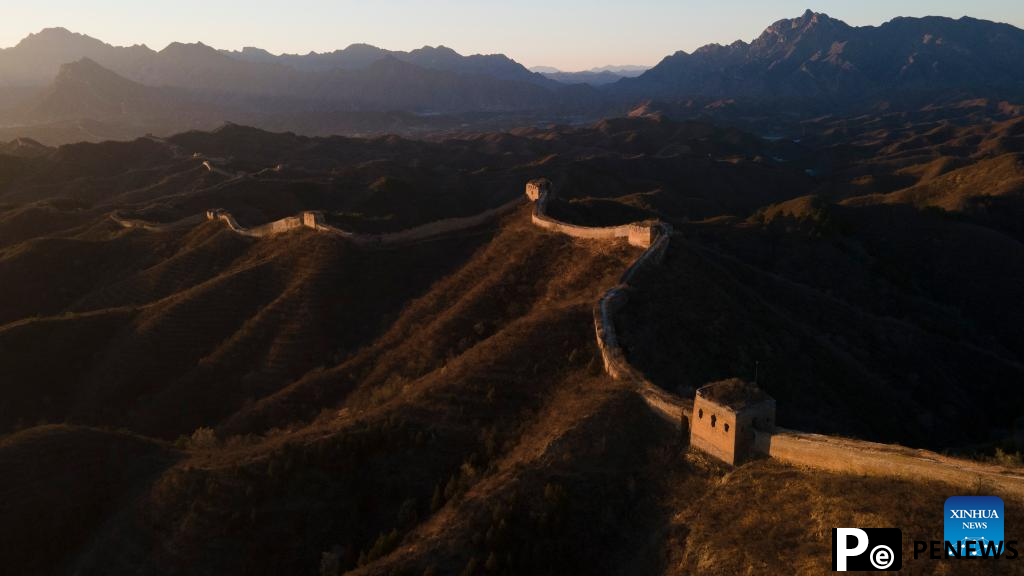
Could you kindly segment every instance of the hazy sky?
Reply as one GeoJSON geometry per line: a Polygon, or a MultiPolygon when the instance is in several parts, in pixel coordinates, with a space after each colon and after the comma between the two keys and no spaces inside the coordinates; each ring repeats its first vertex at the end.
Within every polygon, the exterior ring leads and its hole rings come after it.
{"type": "Polygon", "coordinates": [[[548,65],[571,70],[606,64],[653,64],[678,49],[690,50],[710,42],[728,43],[736,39],[751,40],[776,19],[799,16],[807,7],[856,25],[876,25],[895,16],[942,15],[956,17],[966,15],[1024,26],[1024,0],[821,0],[816,2],[752,0],[475,0],[164,0],[35,0],[30,2],[3,0],[0,21],[0,46],[13,46],[23,37],[42,28],[60,26],[119,45],[142,43],[159,50],[172,41],[201,41],[219,48],[262,47],[274,52],[330,51],[357,42],[404,50],[443,43],[465,54],[502,52],[528,66],[548,65]]]}

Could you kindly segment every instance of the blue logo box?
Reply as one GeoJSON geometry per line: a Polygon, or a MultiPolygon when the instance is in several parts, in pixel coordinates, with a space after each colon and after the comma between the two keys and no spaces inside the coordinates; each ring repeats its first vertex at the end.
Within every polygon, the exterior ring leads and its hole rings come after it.
{"type": "Polygon", "coordinates": [[[993,496],[953,496],[945,501],[944,539],[955,548],[958,541],[961,557],[984,557],[982,547],[988,550],[990,545],[994,555],[1002,551],[1004,538],[1004,504],[1001,498],[993,496]],[[967,545],[973,541],[977,544],[967,545]]]}

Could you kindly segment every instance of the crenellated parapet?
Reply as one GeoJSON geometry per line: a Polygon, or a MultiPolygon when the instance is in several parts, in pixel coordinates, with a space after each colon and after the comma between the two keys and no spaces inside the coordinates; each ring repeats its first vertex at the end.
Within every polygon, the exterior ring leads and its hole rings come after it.
{"type": "Polygon", "coordinates": [[[620,226],[600,227],[584,226],[562,222],[547,215],[547,206],[549,201],[553,196],[553,189],[550,181],[544,178],[529,180],[526,186],[526,197],[534,203],[534,207],[531,219],[535,225],[545,229],[565,234],[576,238],[587,239],[607,239],[626,238],[629,244],[644,248],[648,248],[653,245],[659,234],[664,230],[667,224],[660,222],[637,222],[620,226]]]}

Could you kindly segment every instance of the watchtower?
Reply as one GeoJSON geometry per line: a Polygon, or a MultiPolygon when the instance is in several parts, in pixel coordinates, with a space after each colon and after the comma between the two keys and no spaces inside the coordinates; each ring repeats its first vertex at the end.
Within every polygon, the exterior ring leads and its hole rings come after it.
{"type": "Polygon", "coordinates": [[[640,224],[632,224],[628,225],[628,243],[631,245],[647,248],[651,246],[657,238],[658,232],[656,225],[648,223],[642,223],[640,224]]]}
{"type": "Polygon", "coordinates": [[[314,229],[314,230],[324,223],[324,216],[322,212],[318,211],[304,211],[302,214],[302,222],[303,226],[314,229]]]}
{"type": "Polygon", "coordinates": [[[692,446],[730,465],[740,464],[758,453],[766,452],[768,448],[766,441],[774,428],[775,414],[775,400],[754,384],[738,379],[730,379],[707,385],[697,390],[694,404],[690,436],[692,446]]]}
{"type": "Polygon", "coordinates": [[[551,181],[545,178],[538,178],[529,181],[526,185],[525,195],[532,201],[535,202],[539,201],[543,197],[549,195],[551,190],[551,181]]]}

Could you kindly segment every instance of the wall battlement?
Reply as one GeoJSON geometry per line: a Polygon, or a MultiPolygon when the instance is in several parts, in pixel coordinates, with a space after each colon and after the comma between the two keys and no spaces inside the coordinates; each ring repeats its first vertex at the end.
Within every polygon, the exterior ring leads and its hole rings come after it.
{"type": "Polygon", "coordinates": [[[547,216],[546,211],[548,202],[553,196],[551,182],[543,177],[529,181],[526,186],[525,196],[534,203],[532,220],[535,225],[553,231],[559,232],[573,237],[585,239],[607,239],[626,238],[630,245],[648,248],[652,245],[666,224],[658,222],[637,222],[619,226],[603,227],[592,227],[576,225],[562,222],[547,216]]]}
{"type": "Polygon", "coordinates": [[[769,451],[764,441],[769,441],[774,428],[775,412],[775,401],[755,385],[735,379],[709,384],[697,390],[693,410],[695,417],[691,420],[690,441],[692,446],[732,465],[748,460],[759,454],[767,455],[769,451]],[[759,431],[762,439],[760,444],[756,439],[759,431]]]}

